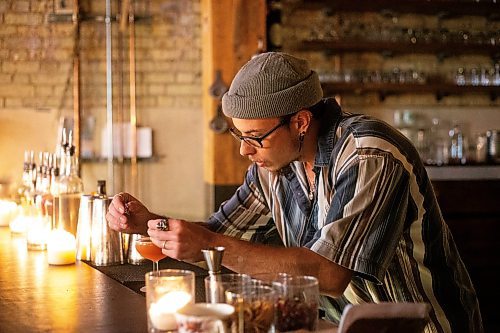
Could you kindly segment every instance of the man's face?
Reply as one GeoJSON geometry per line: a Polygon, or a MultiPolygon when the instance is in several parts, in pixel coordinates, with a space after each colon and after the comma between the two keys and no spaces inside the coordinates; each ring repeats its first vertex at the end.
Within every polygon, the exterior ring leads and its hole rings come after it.
{"type": "Polygon", "coordinates": [[[236,129],[243,136],[248,138],[240,142],[240,154],[247,157],[258,165],[271,171],[277,171],[286,166],[299,157],[298,148],[298,134],[292,121],[280,124],[280,118],[258,119],[241,119],[233,118],[233,123],[236,129]],[[261,137],[268,134],[260,143],[251,139],[261,137]]]}

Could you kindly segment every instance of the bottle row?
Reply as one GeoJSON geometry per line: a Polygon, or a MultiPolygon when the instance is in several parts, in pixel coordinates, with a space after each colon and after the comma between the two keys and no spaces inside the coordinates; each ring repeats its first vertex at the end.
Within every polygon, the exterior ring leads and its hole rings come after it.
{"type": "Polygon", "coordinates": [[[396,111],[394,114],[394,124],[396,128],[412,142],[417,149],[424,163],[428,165],[455,165],[478,164],[496,164],[500,163],[500,141],[499,130],[495,129],[488,130],[483,133],[478,133],[470,136],[465,129],[466,124],[455,123],[451,125],[448,121],[437,118],[432,118],[430,126],[427,124],[428,120],[424,117],[411,111],[396,111]]]}
{"type": "Polygon", "coordinates": [[[22,179],[22,183],[18,189],[17,194],[24,215],[30,219],[26,229],[27,244],[29,249],[40,250],[46,250],[48,235],[52,229],[63,229],[75,235],[78,221],[78,211],[80,199],[83,189],[83,183],[78,174],[78,160],[75,154],[75,147],[72,141],[72,133],[70,132],[67,140],[66,132],[63,132],[63,141],[56,153],[40,152],[38,165],[35,161],[35,155],[33,151],[25,152],[24,165],[22,179]]]}

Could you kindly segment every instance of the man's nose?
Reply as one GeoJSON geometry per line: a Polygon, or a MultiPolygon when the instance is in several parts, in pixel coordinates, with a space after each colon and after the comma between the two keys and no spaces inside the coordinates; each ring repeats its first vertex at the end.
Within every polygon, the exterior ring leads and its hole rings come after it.
{"type": "Polygon", "coordinates": [[[245,156],[251,155],[255,154],[256,150],[256,148],[250,145],[243,140],[241,140],[240,147],[240,155],[245,156]]]}

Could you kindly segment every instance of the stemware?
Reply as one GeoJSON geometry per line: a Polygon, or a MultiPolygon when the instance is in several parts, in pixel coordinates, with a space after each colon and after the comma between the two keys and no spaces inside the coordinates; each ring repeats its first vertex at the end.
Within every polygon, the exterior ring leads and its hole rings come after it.
{"type": "MultiPolygon", "coordinates": [[[[153,274],[159,271],[159,266],[158,262],[167,256],[163,253],[161,248],[157,247],[152,241],[150,237],[140,237],[135,243],[136,250],[145,258],[151,260],[153,263],[153,274]]],[[[146,292],[146,286],[140,288],[140,291],[146,292]]]]}

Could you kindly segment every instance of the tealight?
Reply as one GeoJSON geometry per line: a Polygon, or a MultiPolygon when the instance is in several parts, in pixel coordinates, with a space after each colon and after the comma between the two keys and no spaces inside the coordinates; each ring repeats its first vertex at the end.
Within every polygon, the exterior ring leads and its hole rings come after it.
{"type": "Polygon", "coordinates": [[[56,229],[51,231],[48,241],[47,247],[48,261],[49,265],[63,265],[74,264],[76,259],[76,241],[74,236],[70,233],[64,230],[56,229]]]}
{"type": "Polygon", "coordinates": [[[177,325],[175,314],[178,310],[190,302],[192,298],[190,294],[186,292],[182,291],[174,291],[164,295],[156,302],[150,303],[149,313],[149,317],[151,321],[155,328],[163,331],[174,330],[176,329],[177,325]]]}
{"type": "Polygon", "coordinates": [[[177,324],[175,314],[179,309],[190,303],[194,303],[195,297],[195,281],[194,272],[186,270],[170,269],[155,271],[146,273],[146,295],[148,326],[148,332],[157,331],[164,332],[177,331],[177,324]]]}
{"type": "Polygon", "coordinates": [[[0,226],[8,226],[15,217],[17,212],[17,205],[15,202],[6,200],[0,200],[0,226]]]}

